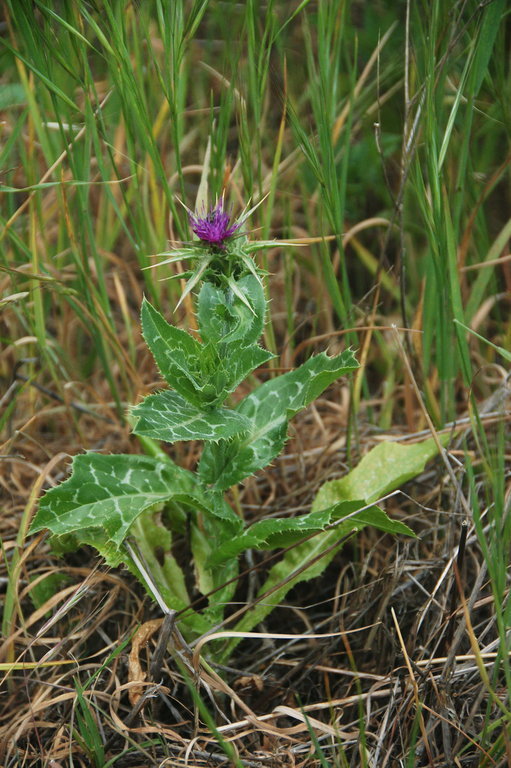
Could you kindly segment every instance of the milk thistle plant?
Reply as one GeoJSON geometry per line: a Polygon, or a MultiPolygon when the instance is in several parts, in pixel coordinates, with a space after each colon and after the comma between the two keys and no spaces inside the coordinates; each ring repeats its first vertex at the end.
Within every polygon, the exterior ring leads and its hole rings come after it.
{"type": "MultiPolygon", "coordinates": [[[[240,554],[247,549],[275,549],[289,546],[351,515],[354,529],[362,526],[354,513],[364,502],[339,502],[325,509],[294,517],[263,519],[248,526],[226,498],[226,491],[268,465],[281,453],[287,439],[289,420],[316,399],[334,381],[359,366],[351,350],[332,357],[322,353],[312,357],[298,368],[265,381],[232,407],[228,399],[243,381],[274,356],[260,345],[267,309],[262,272],[252,259],[255,252],[276,242],[250,241],[242,229],[251,211],[246,211],[233,223],[222,198],[214,207],[189,213],[190,225],[197,239],[170,253],[165,263],[187,259],[190,263],[184,295],[196,292],[199,338],[168,323],[146,299],[141,310],[143,336],[168,387],[147,397],[130,411],[134,435],[168,443],[191,440],[204,442],[196,473],[184,469],[165,456],[84,454],[74,457],[71,477],[43,495],[30,531],[50,530],[54,543],[61,548],[75,548],[85,543],[94,546],[111,567],[124,563],[160,601],[180,614],[181,631],[190,640],[211,630],[222,621],[225,605],[233,598],[240,554]],[[200,612],[188,608],[199,595],[209,596],[200,612]]],[[[371,522],[387,531],[391,522],[380,509],[371,522]]]]}

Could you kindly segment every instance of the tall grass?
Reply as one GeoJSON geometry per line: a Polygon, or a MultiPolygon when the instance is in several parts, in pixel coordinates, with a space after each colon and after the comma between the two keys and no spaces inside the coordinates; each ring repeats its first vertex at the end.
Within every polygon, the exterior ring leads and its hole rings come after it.
{"type": "MultiPolygon", "coordinates": [[[[475,531],[488,570],[498,630],[498,656],[487,680],[492,690],[480,742],[496,761],[504,754],[510,707],[508,552],[511,541],[506,412],[501,410],[500,425],[490,432],[481,417],[495,390],[506,396],[505,362],[494,349],[466,332],[465,325],[506,349],[511,338],[509,241],[510,85],[506,1],[365,3],[354,0],[289,1],[171,0],[55,3],[50,0],[7,0],[1,63],[0,299],[2,308],[0,375],[6,384],[21,371],[25,377],[0,420],[7,433],[5,453],[15,452],[16,438],[9,430],[18,399],[44,388],[70,418],[86,449],[90,446],[73,403],[122,424],[126,408],[148,385],[139,347],[138,310],[143,292],[168,313],[176,306],[179,287],[166,266],[146,270],[171,243],[191,237],[187,219],[176,198],[194,207],[205,155],[210,147],[210,196],[226,193],[236,210],[267,197],[250,222],[256,236],[299,239],[303,247],[270,252],[263,265],[273,276],[269,288],[274,303],[266,340],[291,365],[310,336],[346,332],[346,341],[356,346],[363,366],[351,390],[352,429],[419,431],[425,424],[408,376],[387,329],[393,324],[410,329],[407,348],[426,407],[437,428],[468,414],[474,426],[458,476],[461,490],[469,497],[475,531]],[[494,692],[505,682],[503,727],[496,738],[491,713],[494,692]]],[[[81,726],[93,729],[91,710],[81,697],[81,726]]],[[[181,308],[180,323],[194,326],[192,302],[181,308]]],[[[17,609],[11,589],[7,626],[17,609]]],[[[103,753],[94,731],[95,759],[103,753]]]]}
{"type": "MultiPolygon", "coordinates": [[[[99,13],[83,2],[56,6],[18,2],[10,7],[4,62],[4,98],[9,115],[7,144],[2,154],[6,186],[30,191],[4,193],[4,260],[10,267],[30,262],[34,281],[54,268],[68,270],[67,285],[80,295],[60,291],[55,298],[68,304],[83,324],[88,317],[98,356],[108,376],[116,350],[112,300],[107,288],[107,272],[114,256],[138,268],[148,266],[150,255],[168,247],[168,237],[187,238],[186,218],[176,208],[176,195],[192,203],[208,138],[212,138],[211,189],[219,195],[230,167],[237,203],[272,192],[261,214],[264,234],[277,233],[283,225],[282,206],[289,195],[310,236],[334,238],[310,248],[338,322],[355,324],[361,299],[371,287],[373,264],[380,263],[396,282],[399,268],[406,271],[404,304],[421,309],[414,323],[423,330],[422,360],[425,376],[438,375],[441,419],[452,418],[456,405],[455,382],[460,371],[467,386],[471,376],[468,343],[451,319],[471,320],[498,276],[494,265],[476,272],[459,272],[489,252],[498,232],[471,222],[474,206],[481,210],[500,178],[485,186],[481,176],[497,165],[506,131],[505,78],[493,63],[504,51],[505,39],[498,29],[504,6],[499,0],[480,9],[437,2],[423,7],[412,3],[409,37],[403,40],[403,17],[384,7],[372,12],[342,2],[307,3],[292,17],[289,4],[197,3],[141,4],[105,3],[99,13]],[[342,236],[348,225],[376,214],[395,222],[396,189],[387,189],[383,165],[391,173],[401,165],[404,203],[397,209],[406,233],[415,238],[414,250],[399,253],[397,240],[390,236],[383,254],[377,237],[367,238],[368,260],[355,245],[345,255],[342,236]],[[396,112],[406,119],[407,142],[401,160],[395,150],[403,125],[396,112]],[[386,32],[391,33],[366,73],[364,69],[386,32]],[[376,141],[372,123],[379,122],[380,139],[376,141]],[[301,212],[299,202],[305,198],[313,202],[301,212]],[[280,131],[282,113],[290,129],[280,131]],[[406,103],[399,84],[407,82],[406,103]],[[8,105],[13,86],[17,103],[8,105]],[[403,72],[405,46],[408,70],[403,72]],[[372,185],[364,191],[364,176],[372,185]]],[[[49,361],[59,356],[48,339],[49,291],[58,292],[61,278],[33,292],[30,325],[49,361]]],[[[159,298],[165,288],[149,269],[142,274],[147,290],[159,298]]]]}

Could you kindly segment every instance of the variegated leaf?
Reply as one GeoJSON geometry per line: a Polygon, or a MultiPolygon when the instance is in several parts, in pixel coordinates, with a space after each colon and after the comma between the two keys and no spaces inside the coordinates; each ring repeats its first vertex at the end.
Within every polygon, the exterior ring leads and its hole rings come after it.
{"type": "Polygon", "coordinates": [[[88,543],[92,543],[91,531],[99,529],[98,540],[100,552],[105,542],[109,542],[118,550],[134,521],[145,510],[153,506],[173,499],[190,504],[199,503],[196,480],[193,474],[169,462],[164,462],[150,457],[133,455],[105,455],[91,454],[77,455],[73,460],[71,476],[60,485],[48,491],[42,498],[31,528],[32,533],[48,528],[54,536],[61,536],[85,529],[88,543]]]}
{"type": "Polygon", "coordinates": [[[220,489],[226,489],[267,465],[281,452],[287,437],[288,420],[318,397],[327,386],[341,376],[357,368],[358,364],[352,352],[348,350],[335,357],[329,357],[324,353],[311,358],[300,368],[266,382],[241,401],[236,410],[251,422],[249,430],[233,440],[205,446],[199,468],[202,480],[220,489]]]}
{"type": "Polygon", "coordinates": [[[202,360],[205,370],[204,379],[206,387],[219,393],[220,403],[242,383],[250,373],[274,357],[272,353],[255,344],[245,347],[237,345],[225,345],[226,349],[222,351],[221,360],[217,356],[219,351],[215,350],[210,363],[207,357],[210,345],[203,347],[202,360]]]}
{"type": "MultiPolygon", "coordinates": [[[[246,330],[251,337],[255,332],[259,335],[262,329],[263,319],[257,324],[252,313],[238,298],[229,304],[221,304],[221,299],[227,301],[226,292],[205,282],[200,295],[205,297],[202,301],[202,315],[204,323],[211,319],[211,329],[224,333],[224,342],[211,341],[201,344],[189,334],[169,324],[155,308],[144,299],[142,310],[142,320],[144,337],[153,354],[161,373],[170,385],[174,389],[192,405],[200,409],[208,409],[221,404],[253,370],[271,359],[273,355],[254,343],[247,343],[243,337],[246,330]],[[226,318],[215,325],[215,313],[218,320],[225,310],[226,318]],[[208,307],[208,296],[213,300],[208,307]]],[[[259,298],[254,285],[246,284],[247,278],[240,283],[246,294],[256,305],[259,298]]],[[[264,316],[264,294],[262,306],[257,306],[264,316]]]]}
{"type": "Polygon", "coordinates": [[[250,421],[240,413],[224,408],[199,409],[188,403],[176,392],[169,390],[164,391],[148,396],[138,405],[131,409],[131,414],[134,420],[133,433],[172,443],[187,440],[197,440],[214,441],[230,438],[250,428],[250,421]]]}
{"type": "Polygon", "coordinates": [[[200,395],[201,381],[200,361],[201,353],[201,344],[188,333],[169,324],[163,317],[145,298],[142,305],[141,318],[144,338],[153,355],[162,375],[169,384],[173,388],[191,403],[199,407],[203,401],[200,395]]]}
{"type": "MultiPolygon", "coordinates": [[[[374,506],[349,519],[343,520],[333,528],[320,533],[286,552],[282,560],[274,565],[259,592],[266,595],[264,600],[257,602],[233,628],[239,632],[249,632],[283,601],[291,588],[302,582],[319,576],[333,559],[336,552],[335,545],[342,537],[367,525],[371,525],[385,532],[396,534],[416,535],[404,523],[390,519],[380,507],[374,506]]],[[[313,514],[328,512],[334,506],[352,503],[362,506],[390,492],[423,471],[426,463],[438,454],[438,445],[432,438],[420,443],[409,445],[401,445],[394,443],[382,443],[369,451],[355,468],[341,479],[326,482],[320,489],[312,505],[313,514]]],[[[235,639],[228,642],[220,659],[225,662],[239,641],[235,639]]],[[[441,442],[447,441],[450,436],[441,436],[441,442]]]]}
{"type": "Polygon", "coordinates": [[[359,509],[364,505],[364,501],[354,501],[350,502],[343,502],[327,509],[290,518],[277,518],[263,519],[250,526],[241,534],[226,541],[212,552],[208,562],[212,566],[234,557],[243,551],[252,548],[265,550],[286,547],[306,537],[312,533],[322,531],[334,521],[359,509]]]}

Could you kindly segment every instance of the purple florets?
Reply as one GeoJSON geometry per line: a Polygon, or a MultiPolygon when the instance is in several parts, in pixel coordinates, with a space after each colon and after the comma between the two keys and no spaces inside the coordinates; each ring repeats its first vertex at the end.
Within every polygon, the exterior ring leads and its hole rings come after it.
{"type": "Polygon", "coordinates": [[[231,218],[229,213],[224,210],[222,199],[218,203],[207,212],[203,211],[202,215],[194,214],[189,215],[191,228],[201,241],[217,247],[223,249],[225,240],[232,236],[241,227],[241,222],[231,224],[231,218]]]}

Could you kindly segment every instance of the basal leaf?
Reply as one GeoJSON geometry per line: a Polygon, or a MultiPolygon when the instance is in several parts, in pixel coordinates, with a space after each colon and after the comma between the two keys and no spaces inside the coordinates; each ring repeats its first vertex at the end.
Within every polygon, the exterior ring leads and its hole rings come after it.
{"type": "MultiPolygon", "coordinates": [[[[314,512],[346,499],[362,498],[368,503],[387,494],[422,472],[427,462],[439,454],[436,442],[432,438],[421,442],[409,445],[392,442],[384,442],[371,449],[361,460],[357,466],[343,478],[325,482],[319,489],[312,506],[314,512]]],[[[442,436],[442,441],[447,441],[449,436],[442,436]]]]}
{"type": "Polygon", "coordinates": [[[176,392],[169,390],[165,390],[156,394],[146,397],[144,401],[130,410],[134,421],[133,433],[169,442],[174,442],[188,440],[198,440],[213,441],[230,438],[249,429],[250,423],[248,419],[238,412],[224,408],[200,409],[188,403],[176,392]]]}
{"type": "MultiPolygon", "coordinates": [[[[335,545],[342,537],[367,525],[371,525],[391,534],[415,535],[404,523],[390,519],[382,509],[373,505],[348,520],[343,520],[336,526],[319,534],[286,552],[281,561],[274,565],[260,591],[260,595],[269,594],[244,615],[233,629],[241,632],[250,631],[282,602],[292,587],[299,583],[319,576],[333,559],[337,551],[335,545]],[[303,568],[308,562],[312,562],[309,567],[303,568]],[[312,563],[322,553],[326,554],[312,563]]],[[[343,478],[325,483],[317,495],[312,507],[314,513],[328,513],[334,505],[349,502],[363,506],[394,490],[408,480],[422,472],[426,463],[438,454],[436,442],[430,439],[413,445],[403,445],[395,443],[383,443],[369,451],[356,468],[343,478]]],[[[239,641],[233,638],[226,646],[219,661],[226,661],[239,641]]],[[[442,437],[442,442],[446,441],[448,437],[442,437]]]]}
{"type": "MultiPolygon", "coordinates": [[[[174,610],[182,612],[189,606],[191,601],[187,591],[184,574],[171,551],[172,539],[172,533],[166,527],[162,526],[158,519],[159,515],[152,510],[148,510],[138,517],[129,533],[136,542],[136,548],[143,561],[145,566],[161,596],[168,607],[174,610]]],[[[211,627],[211,618],[204,612],[199,613],[192,610],[188,612],[178,620],[180,629],[187,640],[191,640],[207,632],[211,627]]],[[[144,578],[126,552],[124,561],[128,568],[141,582],[147,590],[147,585],[144,578]]]]}
{"type": "MultiPolygon", "coordinates": [[[[191,601],[187,591],[184,574],[171,552],[172,544],[172,532],[158,521],[159,514],[156,514],[150,509],[143,512],[136,520],[130,530],[130,535],[136,540],[138,553],[143,559],[144,564],[147,569],[169,608],[179,611],[187,607],[191,601]]],[[[136,576],[144,583],[144,579],[131,559],[126,556],[125,561],[136,576]]]]}
{"type": "Polygon", "coordinates": [[[119,549],[134,521],[144,510],[173,498],[186,504],[196,504],[200,498],[196,492],[196,481],[193,474],[169,462],[163,462],[147,456],[86,454],[77,456],[73,459],[71,476],[60,485],[46,492],[40,501],[39,508],[31,527],[31,534],[47,528],[56,536],[72,534],[83,529],[89,543],[93,543],[94,529],[99,529],[98,540],[100,552],[108,542],[114,548],[119,549]]]}
{"type": "MultiPolygon", "coordinates": [[[[259,591],[259,596],[265,595],[264,599],[254,605],[233,628],[237,632],[249,632],[281,603],[292,588],[299,583],[318,577],[333,559],[339,549],[334,546],[350,533],[359,531],[369,524],[385,532],[396,534],[415,535],[405,524],[390,519],[380,508],[373,506],[346,520],[342,520],[333,528],[323,532],[285,552],[283,558],[271,568],[268,577],[259,591]],[[310,566],[303,568],[310,562],[310,566]]],[[[225,662],[229,657],[240,640],[235,638],[230,640],[219,657],[219,662],[225,662]]],[[[354,511],[351,507],[359,508],[365,503],[359,499],[345,504],[346,515],[354,511]]],[[[343,507],[339,505],[338,512],[343,507]]]]}
{"type": "Polygon", "coordinates": [[[190,539],[197,587],[203,595],[214,592],[210,599],[207,614],[211,622],[210,627],[222,620],[226,603],[231,600],[236,589],[236,577],[238,573],[238,563],[236,558],[228,559],[219,566],[213,567],[209,563],[211,555],[215,550],[215,538],[208,536],[206,531],[192,522],[190,539]]]}
{"type": "Polygon", "coordinates": [[[293,518],[272,518],[258,521],[249,527],[241,534],[232,538],[213,551],[209,560],[209,565],[215,565],[230,557],[235,557],[244,550],[252,548],[261,549],[272,549],[289,546],[312,533],[322,530],[339,517],[344,516],[362,507],[364,502],[345,502],[329,509],[298,516],[293,518]]]}
{"type": "Polygon", "coordinates": [[[287,435],[288,420],[318,397],[325,388],[339,377],[357,368],[358,364],[352,352],[348,350],[335,357],[329,357],[324,353],[311,358],[299,368],[264,383],[241,401],[236,410],[241,415],[250,420],[250,429],[229,443],[223,442],[205,447],[199,468],[202,480],[207,483],[214,483],[218,489],[227,489],[265,466],[282,451],[287,435]]]}
{"type": "Polygon", "coordinates": [[[338,524],[336,528],[340,536],[352,530],[357,530],[367,525],[371,525],[389,533],[415,536],[413,531],[401,522],[392,520],[377,506],[353,514],[367,505],[363,500],[341,501],[326,509],[291,518],[283,519],[275,518],[258,521],[239,536],[235,536],[213,551],[209,561],[209,565],[215,565],[228,558],[237,556],[241,552],[250,548],[268,550],[288,547],[313,533],[322,531],[330,525],[350,515],[349,519],[338,524]]]}
{"type": "MultiPolygon", "coordinates": [[[[47,528],[52,535],[52,542],[62,551],[88,544],[96,548],[110,567],[125,563],[131,572],[147,587],[145,580],[122,543],[128,534],[136,540],[136,546],[159,593],[170,608],[183,611],[190,603],[183,574],[171,551],[172,533],[162,521],[163,517],[159,509],[163,504],[180,505],[190,510],[190,514],[203,513],[206,527],[224,537],[236,534],[243,524],[221,495],[200,487],[195,475],[167,461],[142,456],[86,454],[74,457],[71,476],[59,486],[50,490],[43,496],[31,528],[31,534],[47,528]]],[[[181,625],[186,637],[188,630],[195,637],[211,628],[211,617],[193,612],[187,614],[181,625]]],[[[231,561],[217,570],[212,583],[226,573],[225,582],[235,575],[236,562],[231,561]]],[[[230,599],[235,583],[226,587],[224,599],[230,599]]],[[[209,540],[214,547],[215,536],[210,535],[209,540]]]]}

